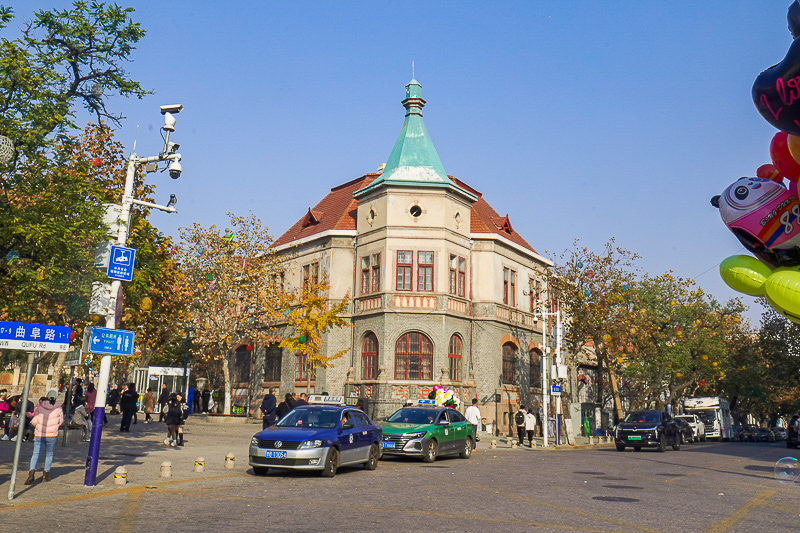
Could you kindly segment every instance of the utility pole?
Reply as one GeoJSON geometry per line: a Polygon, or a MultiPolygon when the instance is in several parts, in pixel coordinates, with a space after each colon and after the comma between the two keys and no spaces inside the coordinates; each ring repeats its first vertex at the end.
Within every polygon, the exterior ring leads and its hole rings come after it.
{"type": "MultiPolygon", "coordinates": [[[[120,246],[126,246],[132,206],[139,205],[177,214],[177,210],[173,207],[177,202],[175,195],[171,195],[169,202],[165,206],[133,198],[133,189],[137,168],[141,165],[146,165],[145,171],[149,173],[159,170],[168,170],[170,178],[178,179],[182,173],[181,156],[177,151],[180,145],[169,141],[170,133],[174,131],[176,120],[173,115],[178,113],[183,109],[182,105],[161,106],[161,111],[164,116],[164,125],[161,129],[166,133],[162,152],[156,156],[140,158],[133,150],[128,159],[123,197],[120,206],[119,227],[115,243],[120,246]],[[170,162],[166,168],[159,169],[160,162],[170,162]]],[[[101,438],[102,433],[108,385],[112,360],[112,355],[103,355],[100,365],[92,431],[86,465],[85,486],[95,486],[101,438]]],[[[115,329],[117,325],[116,313],[110,309],[106,317],[106,328],[115,329]]],[[[118,279],[111,282],[111,295],[118,295],[121,283],[118,279]]]]}

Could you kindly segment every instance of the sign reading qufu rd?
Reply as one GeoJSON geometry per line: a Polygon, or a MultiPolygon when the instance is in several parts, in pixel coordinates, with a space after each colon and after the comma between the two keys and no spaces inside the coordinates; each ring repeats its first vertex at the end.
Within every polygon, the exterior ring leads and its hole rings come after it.
{"type": "Polygon", "coordinates": [[[71,328],[63,326],[59,326],[10,322],[0,322],[0,349],[20,349],[32,351],[42,351],[65,352],[69,351],[71,328]]]}

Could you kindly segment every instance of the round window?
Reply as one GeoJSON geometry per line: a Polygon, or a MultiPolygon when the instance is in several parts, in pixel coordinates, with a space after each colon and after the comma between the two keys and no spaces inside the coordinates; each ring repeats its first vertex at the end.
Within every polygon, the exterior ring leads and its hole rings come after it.
{"type": "Polygon", "coordinates": [[[410,213],[412,217],[417,218],[422,215],[422,208],[418,205],[413,205],[410,209],[409,213],[410,213]]]}

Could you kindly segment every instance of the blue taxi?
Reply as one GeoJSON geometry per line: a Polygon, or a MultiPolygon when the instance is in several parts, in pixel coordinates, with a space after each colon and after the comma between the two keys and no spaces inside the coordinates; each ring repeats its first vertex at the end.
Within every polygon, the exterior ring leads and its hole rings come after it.
{"type": "Polygon", "coordinates": [[[333,477],[341,466],[361,464],[368,470],[376,469],[381,455],[382,429],[371,421],[367,414],[358,409],[344,405],[345,396],[331,396],[311,395],[308,400],[310,405],[296,407],[273,425],[253,436],[249,449],[249,463],[256,475],[265,475],[269,468],[319,470],[323,477],[333,477]]]}

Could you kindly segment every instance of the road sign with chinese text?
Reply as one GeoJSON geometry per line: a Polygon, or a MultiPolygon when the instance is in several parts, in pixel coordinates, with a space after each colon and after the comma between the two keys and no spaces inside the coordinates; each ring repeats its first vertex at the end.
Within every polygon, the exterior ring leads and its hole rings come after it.
{"type": "Polygon", "coordinates": [[[70,350],[69,346],[71,333],[71,327],[11,322],[0,322],[0,349],[19,349],[31,351],[42,351],[65,352],[70,350]]]}
{"type": "Polygon", "coordinates": [[[110,256],[107,270],[107,274],[110,278],[125,281],[132,281],[136,251],[136,249],[111,245],[110,256]]]}
{"type": "Polygon", "coordinates": [[[125,330],[121,330],[97,327],[93,327],[89,340],[88,352],[107,355],[131,356],[133,352],[134,338],[134,332],[125,330]]]}

